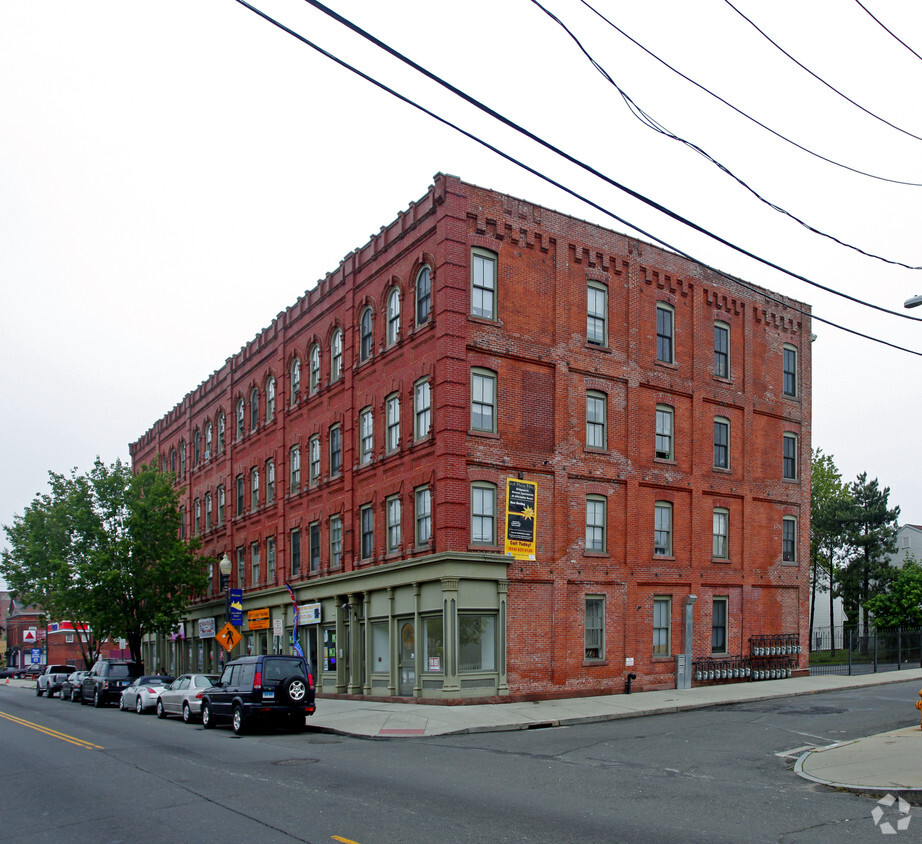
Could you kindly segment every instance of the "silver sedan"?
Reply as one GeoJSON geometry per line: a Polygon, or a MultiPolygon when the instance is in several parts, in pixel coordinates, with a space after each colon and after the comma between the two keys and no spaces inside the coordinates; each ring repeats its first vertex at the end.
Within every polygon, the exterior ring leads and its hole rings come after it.
{"type": "Polygon", "coordinates": [[[219,675],[205,674],[186,674],[180,676],[167,688],[162,691],[157,700],[156,711],[159,718],[165,718],[169,715],[181,715],[184,722],[189,723],[200,718],[202,695],[204,690],[214,685],[219,679],[219,675]]]}
{"type": "Polygon", "coordinates": [[[122,693],[119,703],[119,710],[133,710],[141,715],[145,710],[154,708],[161,692],[165,690],[172,681],[172,677],[157,675],[141,676],[130,684],[122,693]]]}

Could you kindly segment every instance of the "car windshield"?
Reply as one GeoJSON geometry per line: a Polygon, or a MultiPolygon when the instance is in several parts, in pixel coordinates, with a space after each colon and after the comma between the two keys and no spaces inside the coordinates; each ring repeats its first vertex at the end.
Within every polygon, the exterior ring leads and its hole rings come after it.
{"type": "Polygon", "coordinates": [[[263,671],[263,682],[277,682],[293,675],[297,675],[304,676],[304,671],[303,664],[300,659],[267,658],[264,662],[263,671]]]}

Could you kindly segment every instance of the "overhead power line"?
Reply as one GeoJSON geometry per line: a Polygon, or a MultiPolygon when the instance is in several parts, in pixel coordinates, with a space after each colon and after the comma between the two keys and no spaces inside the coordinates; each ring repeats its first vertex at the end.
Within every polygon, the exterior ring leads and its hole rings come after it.
{"type": "Polygon", "coordinates": [[[915,266],[867,251],[813,226],[789,211],[764,197],[749,184],[695,143],[675,134],[641,108],[588,51],[571,29],[555,14],[549,10],[538,0],[530,1],[562,28],[566,32],[589,61],[610,85],[612,85],[626,103],[630,112],[642,123],[657,133],[682,144],[702,156],[768,207],[794,221],[811,232],[873,259],[912,270],[921,270],[922,266],[915,266]]]}
{"type": "Polygon", "coordinates": [[[918,53],[901,39],[881,21],[865,6],[859,0],[855,0],[858,6],[868,14],[873,20],[899,43],[903,46],[910,52],[922,61],[922,57],[918,53]]]}
{"type": "Polygon", "coordinates": [[[785,50],[756,24],[728,0],[723,1],[748,23],[766,40],[790,60],[811,76],[842,98],[872,118],[879,121],[893,129],[912,138],[922,141],[922,137],[900,127],[877,114],[859,103],[832,85],[785,50]]]}
{"type": "Polygon", "coordinates": [[[835,160],[815,151],[777,131],[728,101],[708,88],[674,67],[623,30],[589,3],[588,0],[580,0],[586,7],[612,28],[665,67],[674,73],[738,114],[781,140],[810,155],[829,164],[862,176],[889,183],[922,188],[922,182],[918,182],[887,177],[871,173],[835,160]]]}
{"type": "MultiPolygon", "coordinates": [[[[922,357],[922,351],[907,348],[822,318],[749,283],[728,274],[696,258],[690,254],[623,218],[606,208],[489,143],[395,90],[328,51],[251,4],[245,0],[236,0],[239,4],[335,63],[396,98],[498,155],[511,163],[648,238],[669,250],[711,271],[730,282],[794,312],[845,332],[906,353],[922,357]]],[[[834,294],[879,311],[921,322],[922,318],[912,317],[859,300],[840,292],[829,289],[834,294]]],[[[782,272],[823,289],[828,289],[817,283],[778,268],[782,272]]],[[[305,1],[324,9],[321,4],[316,4],[311,0],[305,1]]],[[[349,27],[361,31],[354,24],[349,27]]],[[[599,174],[606,182],[610,180],[599,174]]],[[[775,266],[757,258],[770,266],[775,266]]]]}

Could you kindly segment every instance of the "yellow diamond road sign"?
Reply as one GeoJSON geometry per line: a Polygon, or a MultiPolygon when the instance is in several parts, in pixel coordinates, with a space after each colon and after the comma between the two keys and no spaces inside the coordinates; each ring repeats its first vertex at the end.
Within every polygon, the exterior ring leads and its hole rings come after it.
{"type": "Polygon", "coordinates": [[[242,637],[241,633],[232,625],[228,621],[219,632],[216,637],[223,647],[229,652],[241,641],[242,637]]]}

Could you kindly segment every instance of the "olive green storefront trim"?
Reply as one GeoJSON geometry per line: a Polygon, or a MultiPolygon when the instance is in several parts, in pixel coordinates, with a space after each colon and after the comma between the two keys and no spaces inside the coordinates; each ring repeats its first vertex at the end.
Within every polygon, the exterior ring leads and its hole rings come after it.
{"type": "MultiPolygon", "coordinates": [[[[487,698],[507,695],[507,568],[512,559],[498,554],[444,553],[318,576],[291,583],[299,607],[319,605],[319,618],[306,624],[302,617],[298,626],[299,641],[315,672],[318,694],[333,695],[443,699],[487,698]]],[[[229,654],[212,637],[199,637],[199,621],[213,619],[215,634],[226,624],[224,598],[192,607],[183,628],[185,639],[176,640],[169,636],[147,636],[142,647],[146,665],[162,665],[173,674],[202,670],[215,674],[229,660],[246,653],[291,652],[293,605],[285,586],[244,590],[242,640],[229,654]],[[249,611],[269,609],[269,629],[249,630],[249,611]],[[281,621],[282,637],[274,636],[281,621]]]]}

